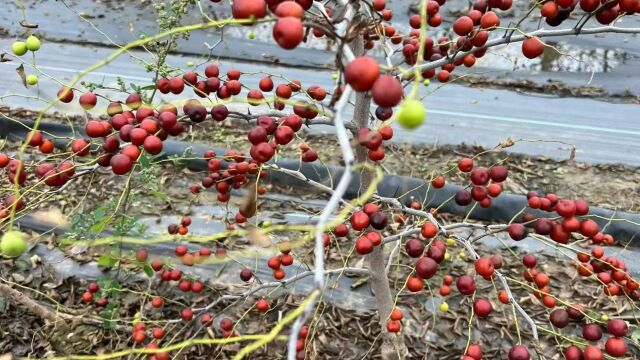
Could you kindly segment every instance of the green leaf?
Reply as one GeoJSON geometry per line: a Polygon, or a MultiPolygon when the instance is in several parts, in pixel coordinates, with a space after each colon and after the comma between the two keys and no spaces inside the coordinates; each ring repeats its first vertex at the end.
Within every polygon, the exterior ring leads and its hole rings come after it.
{"type": "Polygon", "coordinates": [[[183,153],[183,157],[186,158],[192,155],[193,153],[193,148],[189,146],[190,147],[185,148],[184,152],[183,153]]]}
{"type": "Polygon", "coordinates": [[[111,267],[115,265],[117,263],[118,259],[111,256],[104,255],[99,257],[97,262],[98,264],[98,266],[105,267],[111,267]]]}
{"type": "Polygon", "coordinates": [[[102,290],[105,295],[109,294],[112,295],[116,295],[120,292],[121,287],[120,283],[116,280],[114,279],[105,278],[97,280],[98,284],[102,290]]]}
{"type": "Polygon", "coordinates": [[[147,262],[145,262],[143,267],[144,271],[149,278],[152,278],[154,274],[154,272],[149,263],[147,262]]]}
{"type": "Polygon", "coordinates": [[[117,322],[115,319],[117,315],[119,306],[116,304],[112,303],[108,303],[105,309],[101,312],[101,316],[103,319],[103,327],[106,329],[114,329],[116,326],[117,322]]]}
{"type": "Polygon", "coordinates": [[[169,203],[171,202],[169,197],[168,196],[168,195],[163,192],[158,191],[154,190],[150,190],[151,194],[155,197],[165,201],[169,203]]]}
{"type": "Polygon", "coordinates": [[[139,88],[139,90],[152,90],[156,89],[156,86],[154,85],[149,85],[139,88]]]}
{"type": "Polygon", "coordinates": [[[150,159],[147,154],[148,153],[143,152],[139,158],[139,161],[142,166],[142,169],[148,168],[150,165],[150,159]]]}

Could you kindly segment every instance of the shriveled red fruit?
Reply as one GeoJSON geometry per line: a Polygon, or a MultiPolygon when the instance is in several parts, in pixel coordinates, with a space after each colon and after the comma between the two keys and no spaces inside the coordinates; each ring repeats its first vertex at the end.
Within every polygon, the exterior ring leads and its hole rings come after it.
{"type": "Polygon", "coordinates": [[[542,55],[544,51],[544,44],[539,38],[535,37],[531,37],[526,39],[522,43],[522,51],[524,56],[530,59],[533,59],[542,55]]]}
{"type": "Polygon", "coordinates": [[[474,301],[474,302],[473,306],[474,312],[478,317],[483,318],[487,317],[493,311],[493,307],[490,301],[484,298],[479,298],[474,301]]]}
{"type": "Polygon", "coordinates": [[[290,50],[297,47],[303,39],[304,35],[304,28],[300,19],[296,17],[287,16],[289,17],[283,17],[279,19],[274,26],[272,34],[276,42],[284,49],[290,50]]]}
{"type": "Polygon", "coordinates": [[[374,102],[379,106],[388,108],[396,106],[402,100],[403,92],[402,85],[398,79],[389,75],[381,75],[374,83],[372,89],[372,97],[374,102]]]}
{"type": "Polygon", "coordinates": [[[380,71],[378,62],[375,58],[368,56],[364,56],[356,58],[345,67],[344,76],[345,82],[351,86],[356,91],[362,92],[370,90],[379,76],[380,71]]]}

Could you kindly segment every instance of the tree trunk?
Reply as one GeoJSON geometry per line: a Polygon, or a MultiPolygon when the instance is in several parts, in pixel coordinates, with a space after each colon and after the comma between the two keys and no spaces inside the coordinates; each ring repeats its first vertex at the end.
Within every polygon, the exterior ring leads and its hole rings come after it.
{"type": "MultiPolygon", "coordinates": [[[[384,254],[383,244],[374,248],[373,252],[368,255],[367,259],[370,272],[369,279],[377,304],[381,329],[381,338],[382,340],[381,351],[382,358],[386,360],[395,360],[403,358],[407,352],[401,337],[393,335],[386,330],[386,324],[393,307],[393,300],[390,288],[387,274],[385,270],[386,260],[384,254]]],[[[368,127],[369,117],[369,111],[371,103],[371,96],[367,93],[356,93],[353,123],[354,122],[358,128],[368,127]]],[[[375,173],[363,168],[360,172],[360,193],[364,192],[370,185],[375,173]]],[[[356,145],[356,164],[363,164],[369,162],[367,149],[362,146],[356,145]]],[[[351,44],[355,56],[360,56],[364,54],[364,45],[361,38],[357,37],[351,44]]]]}

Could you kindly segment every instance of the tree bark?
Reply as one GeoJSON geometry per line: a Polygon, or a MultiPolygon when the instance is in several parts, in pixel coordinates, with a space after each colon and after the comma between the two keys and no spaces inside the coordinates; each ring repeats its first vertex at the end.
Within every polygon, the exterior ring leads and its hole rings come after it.
{"type": "MultiPolygon", "coordinates": [[[[376,300],[378,309],[382,343],[380,351],[383,359],[388,360],[397,360],[405,357],[407,351],[401,336],[396,336],[386,331],[386,325],[391,312],[393,308],[393,299],[389,284],[389,280],[385,269],[386,263],[383,244],[374,248],[373,252],[367,256],[368,266],[370,272],[369,281],[376,300]]],[[[357,129],[368,127],[369,117],[369,111],[371,103],[371,96],[365,92],[358,92],[356,96],[353,121],[356,125],[357,129]]],[[[360,171],[360,194],[369,188],[375,174],[365,168],[360,171]]],[[[369,162],[367,149],[362,146],[356,145],[356,164],[364,164],[369,162]]],[[[351,44],[355,56],[362,56],[364,53],[364,45],[361,38],[357,37],[351,44]]]]}

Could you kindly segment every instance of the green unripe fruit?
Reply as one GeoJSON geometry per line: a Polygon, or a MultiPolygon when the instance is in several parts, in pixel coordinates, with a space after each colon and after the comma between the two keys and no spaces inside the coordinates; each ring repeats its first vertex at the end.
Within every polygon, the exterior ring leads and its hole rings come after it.
{"type": "Polygon", "coordinates": [[[35,75],[31,74],[26,77],[26,83],[29,85],[36,85],[38,82],[38,77],[35,75]]]}
{"type": "Polygon", "coordinates": [[[194,62],[192,61],[187,61],[186,65],[188,66],[186,67],[192,67],[194,66],[194,62]]]}
{"type": "Polygon", "coordinates": [[[20,56],[24,55],[27,51],[28,51],[26,43],[21,41],[17,41],[12,44],[12,50],[15,55],[20,56]]]}
{"type": "Polygon", "coordinates": [[[425,79],[423,83],[425,87],[427,87],[431,84],[430,79],[425,79]]]}
{"type": "Polygon", "coordinates": [[[414,129],[418,127],[424,123],[426,116],[425,108],[421,102],[417,100],[409,100],[404,101],[399,110],[397,114],[397,120],[400,125],[405,128],[410,129],[414,129]]]}
{"type": "Polygon", "coordinates": [[[10,257],[17,257],[23,254],[27,249],[27,243],[22,233],[18,231],[9,231],[4,234],[0,240],[0,250],[3,255],[10,257]]]}
{"type": "Polygon", "coordinates": [[[251,40],[255,39],[255,34],[254,32],[250,32],[248,36],[250,40],[251,38],[251,40]]]}
{"type": "Polygon", "coordinates": [[[40,40],[36,37],[33,35],[32,35],[28,37],[26,41],[26,45],[27,49],[34,52],[39,50],[41,45],[40,40]]]}

